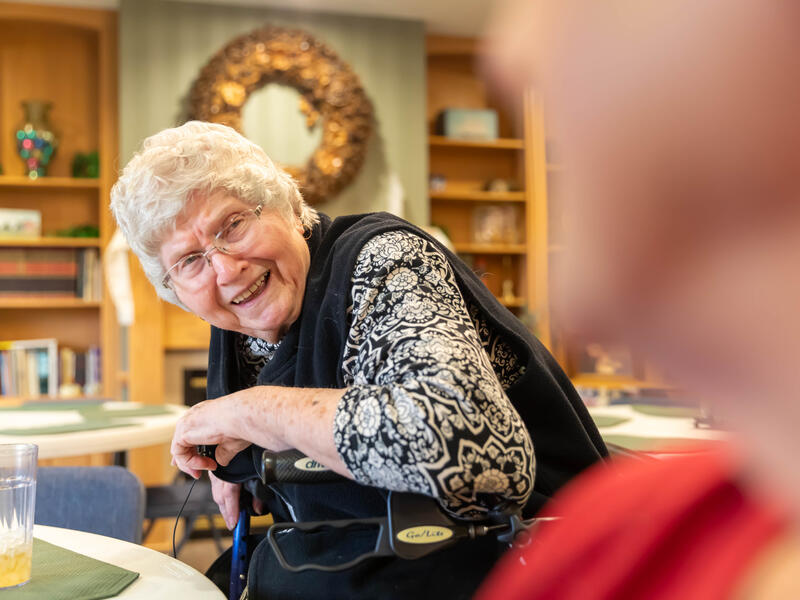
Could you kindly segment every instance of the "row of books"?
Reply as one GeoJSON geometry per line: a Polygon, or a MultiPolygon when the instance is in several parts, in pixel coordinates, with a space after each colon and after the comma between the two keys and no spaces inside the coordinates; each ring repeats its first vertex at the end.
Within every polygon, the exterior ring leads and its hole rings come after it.
{"type": "Polygon", "coordinates": [[[42,396],[58,397],[95,396],[101,392],[101,356],[99,347],[93,346],[85,351],[79,351],[66,347],[58,348],[57,339],[38,339],[32,340],[0,341],[0,396],[27,398],[36,398],[42,396]]]}
{"type": "Polygon", "coordinates": [[[52,248],[2,247],[0,251],[0,297],[59,297],[78,298],[90,301],[99,301],[102,296],[102,272],[98,248],[52,248]]]}

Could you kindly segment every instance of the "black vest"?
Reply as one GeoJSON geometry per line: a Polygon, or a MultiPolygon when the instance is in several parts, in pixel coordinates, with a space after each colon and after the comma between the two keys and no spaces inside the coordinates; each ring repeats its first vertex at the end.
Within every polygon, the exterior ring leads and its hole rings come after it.
{"type": "MultiPolygon", "coordinates": [[[[351,322],[346,309],[352,304],[351,279],[357,256],[368,240],[387,231],[404,230],[429,240],[444,253],[455,273],[457,284],[467,305],[479,306],[487,325],[507,342],[525,368],[524,375],[505,391],[531,434],[536,460],[534,491],[525,512],[531,515],[566,482],[607,453],[601,438],[569,379],[546,349],[489,291],[472,271],[456,256],[419,228],[386,212],[336,218],[333,222],[322,214],[320,224],[314,227],[309,243],[311,258],[301,315],[288,331],[271,361],[266,364],[258,377],[257,384],[294,387],[344,388],[341,366],[351,322]]],[[[275,493],[292,507],[295,518],[302,521],[385,515],[385,491],[346,481],[313,485],[279,484],[272,486],[275,493]]],[[[244,383],[236,353],[236,333],[212,327],[208,368],[208,398],[216,398],[241,389],[244,383]]],[[[270,506],[279,515],[285,515],[284,507],[270,506]]],[[[223,468],[218,474],[227,479],[223,468]]]]}

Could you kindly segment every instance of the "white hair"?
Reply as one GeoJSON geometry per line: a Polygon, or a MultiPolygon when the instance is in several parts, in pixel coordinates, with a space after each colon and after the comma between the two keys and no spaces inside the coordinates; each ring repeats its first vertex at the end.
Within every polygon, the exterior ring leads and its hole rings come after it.
{"type": "Polygon", "coordinates": [[[320,220],[317,212],[305,203],[293,178],[273,163],[261,148],[231,128],[223,125],[197,121],[190,121],[181,126],[164,130],[145,139],[141,149],[129,162],[111,191],[110,207],[131,248],[140,260],[144,271],[161,298],[184,308],[174,291],[163,286],[161,282],[166,272],[159,253],[165,237],[174,230],[177,219],[192,200],[198,197],[208,197],[219,191],[227,192],[248,205],[264,204],[265,209],[277,211],[290,223],[295,216],[308,230],[320,220]]]}

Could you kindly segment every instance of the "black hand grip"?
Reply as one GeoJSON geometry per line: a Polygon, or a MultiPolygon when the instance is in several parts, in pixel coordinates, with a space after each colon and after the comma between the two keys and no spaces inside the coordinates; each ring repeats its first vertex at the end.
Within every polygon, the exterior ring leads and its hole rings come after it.
{"type": "Polygon", "coordinates": [[[278,453],[265,450],[261,454],[260,464],[255,464],[259,477],[264,485],[277,482],[296,483],[316,483],[342,480],[344,478],[297,450],[289,450],[278,453]]]}

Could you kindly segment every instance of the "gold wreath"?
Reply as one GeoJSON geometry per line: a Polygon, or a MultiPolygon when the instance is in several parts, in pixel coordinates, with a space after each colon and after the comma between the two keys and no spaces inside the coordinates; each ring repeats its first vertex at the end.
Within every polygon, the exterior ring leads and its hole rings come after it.
{"type": "Polygon", "coordinates": [[[234,39],[214,55],[201,71],[190,92],[190,118],[224,124],[243,132],[241,110],[250,94],[269,83],[280,83],[294,88],[301,94],[300,109],[306,118],[306,125],[310,130],[322,119],[322,140],[304,167],[283,167],[296,178],[307,203],[316,204],[335,195],[348,185],[359,171],[365,159],[367,142],[372,131],[373,108],[357,76],[336,53],[304,31],[268,26],[234,39]]]}

